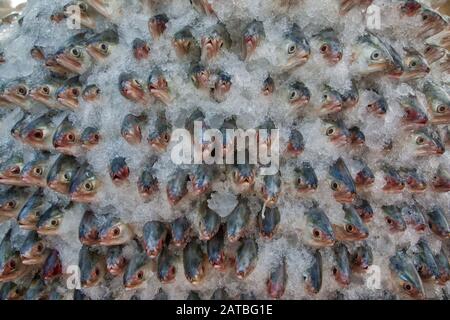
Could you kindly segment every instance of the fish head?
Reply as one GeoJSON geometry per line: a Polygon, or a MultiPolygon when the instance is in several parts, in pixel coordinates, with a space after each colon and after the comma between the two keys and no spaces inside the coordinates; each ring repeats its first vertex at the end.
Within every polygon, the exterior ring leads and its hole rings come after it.
{"type": "Polygon", "coordinates": [[[287,100],[290,105],[294,107],[302,107],[308,104],[311,98],[311,93],[308,87],[303,83],[299,81],[295,81],[288,86],[287,95],[287,100]]]}

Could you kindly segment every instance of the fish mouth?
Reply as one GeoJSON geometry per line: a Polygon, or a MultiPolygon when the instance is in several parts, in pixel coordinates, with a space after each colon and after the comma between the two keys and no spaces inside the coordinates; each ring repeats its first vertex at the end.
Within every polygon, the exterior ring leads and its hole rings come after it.
{"type": "Polygon", "coordinates": [[[24,230],[36,230],[37,228],[36,223],[33,224],[32,222],[22,221],[18,221],[19,227],[24,230]]]}
{"type": "Polygon", "coordinates": [[[221,44],[221,41],[220,41],[216,39],[204,38],[206,39],[202,39],[202,49],[201,60],[203,61],[207,61],[212,59],[217,56],[219,52],[221,44]]]}
{"type": "Polygon", "coordinates": [[[22,262],[22,264],[27,265],[34,265],[42,263],[44,258],[42,257],[35,257],[21,256],[22,262]]]}
{"type": "Polygon", "coordinates": [[[244,61],[248,61],[250,57],[254,54],[259,43],[259,41],[257,38],[253,37],[246,37],[243,41],[243,50],[242,57],[244,61]]]}
{"type": "Polygon", "coordinates": [[[17,186],[26,186],[26,183],[23,182],[20,177],[11,177],[0,174],[0,184],[10,185],[17,186]]]}
{"type": "Polygon", "coordinates": [[[171,97],[167,89],[162,89],[155,87],[152,86],[149,90],[152,95],[163,103],[168,106],[171,102],[171,97]]]}
{"type": "Polygon", "coordinates": [[[329,102],[322,105],[320,113],[323,114],[331,114],[340,112],[342,109],[342,102],[338,101],[333,101],[335,102],[329,102]]]}
{"type": "Polygon", "coordinates": [[[363,72],[367,74],[383,72],[387,70],[391,67],[391,64],[388,62],[381,62],[379,63],[375,63],[368,65],[366,72],[363,72]]]}
{"type": "Polygon", "coordinates": [[[115,266],[111,266],[107,267],[107,272],[112,275],[114,276],[118,276],[123,273],[124,269],[124,266],[120,265],[113,265],[115,266]]]}
{"type": "Polygon", "coordinates": [[[185,195],[186,194],[180,195],[175,195],[171,194],[168,190],[167,194],[169,202],[172,206],[174,206],[178,204],[183,198],[185,195]]]}
{"type": "Polygon", "coordinates": [[[86,195],[81,193],[75,192],[74,192],[70,194],[70,197],[73,202],[84,203],[94,203],[95,201],[95,195],[86,195]]]}
{"type": "Polygon", "coordinates": [[[173,45],[175,48],[176,53],[179,58],[183,57],[189,54],[190,49],[192,44],[190,40],[180,39],[173,41],[173,45]]]}
{"type": "Polygon", "coordinates": [[[58,230],[56,229],[52,229],[44,227],[40,228],[38,227],[36,231],[37,231],[37,233],[41,235],[52,236],[58,235],[58,230]]]}
{"type": "Polygon", "coordinates": [[[126,82],[122,84],[121,93],[127,98],[133,101],[137,102],[146,103],[147,101],[144,90],[140,87],[136,85],[129,82],[126,82]]]}
{"type": "Polygon", "coordinates": [[[137,60],[141,60],[146,59],[148,58],[150,53],[150,48],[146,45],[145,45],[135,48],[134,53],[134,55],[137,60]]]}
{"type": "Polygon", "coordinates": [[[125,290],[129,291],[138,289],[142,287],[143,287],[144,283],[145,282],[139,282],[137,283],[128,283],[123,286],[125,286],[125,290]]]}
{"type": "Polygon", "coordinates": [[[306,105],[310,102],[310,98],[305,96],[302,97],[291,102],[291,105],[295,107],[302,107],[306,105]]]}
{"type": "Polygon", "coordinates": [[[25,174],[22,176],[22,180],[25,184],[30,185],[32,185],[42,187],[46,187],[47,185],[45,180],[43,179],[36,178],[29,174],[25,174]]]}
{"type": "Polygon", "coordinates": [[[51,189],[59,193],[64,194],[68,194],[69,192],[69,186],[55,180],[53,181],[51,181],[47,182],[47,186],[51,189]]]}
{"type": "Polygon", "coordinates": [[[449,115],[439,116],[433,116],[430,122],[435,125],[437,125],[450,124],[450,113],[449,115]]]}
{"type": "Polygon", "coordinates": [[[354,200],[356,196],[356,192],[346,191],[344,192],[334,192],[333,197],[334,195],[335,200],[340,203],[352,203],[354,200]]]}
{"type": "Polygon", "coordinates": [[[103,60],[106,58],[105,55],[104,55],[97,50],[93,44],[89,44],[86,48],[87,53],[98,62],[103,60]]]}
{"type": "Polygon", "coordinates": [[[166,29],[166,25],[165,23],[161,21],[156,20],[152,22],[149,22],[149,28],[151,33],[154,38],[158,38],[163,34],[166,29]]]}
{"type": "Polygon", "coordinates": [[[63,53],[56,56],[56,61],[58,64],[72,72],[79,74],[83,74],[85,71],[84,67],[79,61],[72,59],[65,54],[63,53]]]}
{"type": "Polygon", "coordinates": [[[306,51],[300,51],[302,52],[298,52],[295,57],[293,57],[289,58],[287,63],[286,64],[282,66],[282,69],[286,71],[300,66],[305,64],[309,59],[310,55],[310,53],[306,51]]]}
{"type": "Polygon", "coordinates": [[[203,279],[203,274],[199,273],[198,274],[191,276],[186,276],[187,280],[192,284],[195,285],[197,285],[201,283],[203,279]]]}
{"type": "Polygon", "coordinates": [[[12,104],[14,104],[18,105],[22,107],[26,107],[26,99],[17,97],[15,94],[7,92],[6,91],[2,97],[7,101],[12,104]]]}
{"type": "Polygon", "coordinates": [[[93,19],[87,16],[83,16],[82,14],[80,21],[81,25],[87,27],[85,28],[94,29],[96,28],[96,24],[95,19],[93,19]]]}

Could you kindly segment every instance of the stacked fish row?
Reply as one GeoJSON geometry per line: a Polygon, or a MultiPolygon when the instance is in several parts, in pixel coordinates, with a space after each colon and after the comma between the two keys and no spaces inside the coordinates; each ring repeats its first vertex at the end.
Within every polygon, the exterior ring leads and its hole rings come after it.
{"type": "MultiPolygon", "coordinates": [[[[368,30],[352,44],[352,79],[344,91],[325,83],[315,89],[288,75],[308,64],[316,51],[328,67],[343,63],[345,46],[335,29],[326,28],[308,38],[298,23],[292,23],[282,36],[277,57],[279,65],[261,80],[259,96],[278,101],[297,113],[299,126],[289,124],[289,135],[282,145],[282,166],[300,158],[309,146],[301,125],[303,121],[318,120],[325,140],[335,148],[346,150],[352,155],[351,161],[338,156],[327,168],[327,177],[321,181],[313,163],[303,160],[295,166],[290,178],[283,169],[274,175],[258,177],[259,166],[251,163],[228,165],[200,165],[175,169],[165,182],[161,181],[157,165],[169,152],[174,119],[167,115],[177,99],[170,79],[161,66],[151,68],[146,84],[136,73],[124,71],[113,81],[118,94],[142,111],[124,115],[118,134],[130,146],[141,146],[144,135],[151,155],[137,174],[133,189],[145,204],[165,197],[173,211],[188,205],[194,212],[195,219],[185,216],[169,221],[151,220],[136,226],[113,214],[97,214],[97,204],[109,177],[117,192],[132,182],[131,156],[118,155],[110,159],[109,172],[96,172],[87,159],[109,137],[98,127],[78,128],[77,115],[85,104],[96,105],[103,97],[103,86],[86,82],[92,69],[114,56],[122,38],[113,13],[126,5],[120,1],[86,0],[65,4],[48,18],[57,26],[65,22],[74,6],[80,10],[83,32],[72,35],[60,49],[53,53],[38,45],[34,45],[29,55],[41,64],[37,73],[45,73],[46,77],[33,84],[24,77],[3,83],[0,104],[5,110],[23,109],[22,117],[11,129],[12,141],[2,147],[5,155],[0,165],[0,183],[4,186],[0,199],[0,216],[11,224],[0,245],[1,299],[57,299],[67,294],[63,260],[50,239],[59,236],[66,216],[75,214],[78,203],[83,204],[83,215],[78,227],[80,280],[82,288],[92,288],[121,278],[121,289],[138,290],[154,276],[163,284],[172,283],[179,277],[178,263],[181,259],[186,281],[198,286],[214,269],[222,273],[231,272],[240,282],[249,278],[260,260],[259,237],[268,242],[280,236],[281,213],[285,194],[294,189],[304,204],[304,223],[300,235],[312,258],[303,276],[305,290],[311,297],[321,292],[323,271],[322,252],[332,246],[333,257],[332,274],[339,286],[348,287],[354,274],[366,275],[374,260],[372,249],[367,241],[375,212],[370,203],[377,192],[387,196],[404,192],[415,195],[412,202],[379,205],[388,232],[403,233],[409,227],[422,236],[416,244],[401,248],[387,260],[395,286],[400,292],[415,298],[425,297],[423,281],[430,281],[444,287],[450,278],[450,267],[444,244],[436,251],[432,249],[425,235],[431,234],[443,243],[449,240],[448,207],[427,206],[419,200],[423,193],[446,194],[450,191],[450,174],[445,163],[440,164],[429,179],[417,168],[397,166],[386,161],[371,164],[365,155],[371,150],[360,126],[345,124],[357,105],[369,116],[384,119],[391,112],[400,113],[400,123],[408,140],[401,143],[416,158],[446,157],[446,147],[450,141],[450,99],[448,86],[429,76],[434,67],[444,74],[450,69],[445,47],[449,30],[447,18],[417,1],[398,1],[392,5],[404,19],[422,19],[416,35],[424,44],[418,48],[405,48],[402,56],[381,36],[368,30]],[[384,77],[396,83],[407,83],[426,98],[411,94],[399,96],[394,109],[371,80],[384,77]],[[230,214],[223,218],[208,205],[218,192],[214,185],[229,183],[238,202],[230,214]],[[313,196],[321,184],[332,193],[333,201],[341,206],[339,221],[333,221],[313,196]],[[22,151],[15,151],[17,144],[23,150],[34,149],[35,155],[28,161],[22,151]],[[360,107],[360,93],[364,89],[370,96],[367,105],[360,107]],[[428,43],[429,38],[444,33],[440,45],[428,43]],[[103,31],[97,31],[97,19],[108,25],[103,31]],[[155,121],[151,121],[148,106],[157,110],[155,121]],[[26,231],[26,237],[15,236],[17,226],[26,231]],[[376,179],[379,175],[383,184],[378,188],[376,179]],[[47,198],[55,193],[58,201],[47,198]],[[255,197],[258,214],[254,216],[255,197]]],[[[249,66],[267,39],[263,22],[254,18],[242,26],[242,32],[236,40],[207,0],[185,1],[198,11],[201,18],[218,20],[197,40],[193,26],[185,26],[171,35],[167,32],[170,21],[168,15],[159,12],[148,20],[148,30],[154,42],[169,37],[178,61],[186,67],[188,77],[199,97],[220,106],[233,94],[233,74],[214,66],[214,61],[225,55],[236,53],[249,66]]],[[[266,294],[256,293],[260,297],[282,298],[288,284],[288,260],[284,255],[266,276],[266,294]]],[[[201,122],[204,129],[213,127],[204,108],[195,108],[191,113],[182,115],[184,127],[194,136],[194,122],[201,122]]],[[[240,114],[222,117],[223,155],[235,151],[234,139],[227,139],[226,129],[238,129],[240,114]]],[[[155,55],[146,41],[136,38],[132,43],[132,58],[144,62],[155,55]]],[[[366,5],[368,1],[341,1],[340,13],[344,20],[346,14],[366,5]]],[[[200,136],[202,153],[210,155],[217,153],[214,143],[200,136]]],[[[387,155],[397,150],[395,139],[384,141],[378,153],[387,155]]],[[[256,135],[257,144],[269,150],[273,142],[270,136],[256,135]]],[[[276,122],[268,115],[257,129],[276,130],[276,122]]],[[[225,288],[218,288],[211,297],[224,299],[229,296],[225,288]]],[[[82,291],[75,291],[74,298],[84,298],[82,291]]],[[[198,292],[191,291],[188,298],[199,298],[198,292]]],[[[161,288],[156,298],[168,297],[161,288]]],[[[19,29],[23,22],[21,17],[17,22],[19,29]]],[[[243,292],[238,298],[248,298],[243,292]]]]}

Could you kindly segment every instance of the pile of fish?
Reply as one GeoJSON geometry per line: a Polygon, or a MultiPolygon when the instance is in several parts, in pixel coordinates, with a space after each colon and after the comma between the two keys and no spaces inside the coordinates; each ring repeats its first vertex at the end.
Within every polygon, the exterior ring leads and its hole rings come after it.
{"type": "MultiPolygon", "coordinates": [[[[238,1],[204,0],[134,1],[116,0],[52,1],[30,0],[22,11],[3,18],[0,28],[0,299],[403,299],[408,298],[437,299],[448,298],[450,274],[449,254],[450,246],[450,53],[449,19],[427,3],[414,0],[238,1]],[[206,136],[195,137],[195,121],[205,129],[218,129],[225,137],[220,155],[240,151],[247,155],[245,163],[176,165],[171,159],[174,129],[186,129],[200,144],[201,153],[213,155],[218,151],[206,136]],[[225,134],[228,129],[280,129],[280,166],[274,175],[259,174],[264,165],[250,162],[251,155],[225,134]],[[380,26],[371,29],[367,16],[374,8],[380,10],[380,26]]],[[[275,142],[270,135],[257,134],[255,142],[269,150],[275,142]]]]}

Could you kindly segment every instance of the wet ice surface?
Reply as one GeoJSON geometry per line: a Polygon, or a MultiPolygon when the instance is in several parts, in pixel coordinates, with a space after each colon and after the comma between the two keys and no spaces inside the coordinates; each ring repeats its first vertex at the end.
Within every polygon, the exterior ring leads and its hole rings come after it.
{"type": "MultiPolygon", "coordinates": [[[[199,106],[205,113],[207,123],[212,127],[219,127],[225,117],[238,114],[238,128],[257,128],[269,115],[281,130],[281,146],[285,146],[291,128],[295,126],[304,136],[306,147],[300,157],[286,161],[280,170],[283,178],[283,192],[278,204],[281,214],[280,230],[274,240],[269,241],[258,238],[258,262],[256,268],[246,280],[237,280],[232,267],[222,274],[208,266],[206,279],[200,285],[193,285],[184,278],[181,250],[178,254],[176,282],[162,285],[155,275],[137,292],[123,290],[121,278],[109,279],[96,288],[84,290],[93,299],[111,298],[128,299],[135,294],[144,299],[152,299],[161,286],[172,299],[185,299],[191,289],[199,292],[203,299],[209,298],[218,287],[225,287],[231,297],[253,292],[257,298],[266,299],[266,280],[269,273],[284,255],[287,259],[288,282],[284,299],[329,299],[343,297],[349,299],[373,299],[397,297],[388,271],[388,259],[397,248],[416,243],[419,237],[410,227],[403,233],[389,233],[380,206],[412,201],[412,193],[387,194],[381,190],[383,183],[380,164],[386,162],[396,167],[405,166],[418,168],[429,182],[440,164],[449,164],[449,153],[436,157],[417,158],[412,155],[411,139],[399,124],[401,116],[396,99],[408,93],[416,93],[423,103],[425,98],[416,88],[421,88],[423,80],[399,83],[383,77],[359,80],[360,100],[356,108],[343,112],[343,121],[347,127],[358,126],[366,136],[366,148],[351,149],[332,144],[324,134],[325,124],[312,114],[294,111],[286,102],[286,85],[295,80],[303,81],[312,92],[312,106],[318,101],[321,85],[327,84],[340,91],[350,88],[352,76],[351,61],[352,45],[365,28],[364,16],[357,8],[341,19],[338,14],[338,1],[291,1],[291,8],[276,5],[274,1],[255,0],[211,1],[220,21],[226,24],[233,40],[233,46],[208,65],[213,70],[221,69],[232,75],[232,89],[223,103],[212,102],[209,95],[196,89],[190,80],[188,63],[177,58],[171,42],[173,34],[186,25],[192,26],[195,39],[200,39],[208,27],[216,23],[216,18],[203,16],[192,9],[187,0],[149,1],[152,5],[143,9],[139,0],[127,1],[113,21],[118,27],[120,42],[105,63],[95,65],[83,78],[85,84],[96,84],[102,89],[102,98],[93,104],[81,101],[79,110],[69,115],[79,129],[98,125],[102,138],[98,146],[80,157],[80,162],[86,159],[103,183],[98,202],[90,208],[101,214],[113,213],[132,225],[138,235],[142,234],[142,225],[149,220],[170,221],[185,214],[192,223],[197,221],[197,200],[190,195],[174,208],[169,205],[164,187],[176,167],[170,159],[171,144],[165,154],[156,153],[146,142],[146,136],[159,110],[164,110],[174,128],[183,127],[186,116],[199,106]],[[311,250],[303,243],[304,213],[314,198],[333,223],[340,221],[344,212],[333,197],[329,185],[328,168],[339,157],[343,157],[354,177],[357,165],[352,158],[361,157],[376,174],[375,186],[363,195],[371,204],[375,213],[373,221],[369,223],[370,234],[368,240],[374,254],[374,264],[381,269],[381,287],[372,290],[365,284],[369,275],[354,275],[348,288],[339,287],[331,272],[333,257],[331,248],[321,249],[323,260],[323,285],[319,295],[312,297],[305,292],[303,274],[311,263],[311,250]],[[327,27],[334,27],[344,45],[343,61],[334,66],[328,65],[318,53],[317,45],[311,40],[312,56],[305,65],[285,75],[280,75],[278,51],[282,35],[293,22],[299,24],[308,38],[327,27]],[[131,102],[120,95],[117,80],[122,72],[135,72],[145,83],[151,70],[159,66],[167,78],[173,100],[168,108],[158,102],[145,107],[131,102]],[[265,22],[266,39],[247,63],[240,60],[239,36],[244,26],[254,18],[265,22]],[[143,166],[155,153],[159,158],[155,167],[161,190],[157,197],[145,204],[137,193],[136,182],[143,166]],[[143,128],[143,142],[132,147],[119,134],[123,118],[130,112],[136,114],[144,112],[149,115],[150,123],[143,128]],[[319,180],[319,190],[306,196],[295,193],[292,177],[293,168],[308,160],[315,170],[319,180]],[[125,157],[130,169],[130,183],[119,187],[113,184],[107,172],[110,160],[119,156],[125,157]],[[386,97],[390,108],[383,120],[367,113],[366,105],[371,101],[371,88],[376,89],[386,97]],[[152,39],[147,28],[148,17],[165,12],[170,20],[165,34],[158,40],[152,39]],[[132,54],[132,42],[137,37],[150,43],[150,59],[136,62],[132,54]],[[262,83],[269,73],[275,78],[276,91],[272,98],[260,95],[262,83]],[[393,138],[394,148],[390,153],[381,153],[384,142],[393,138]]],[[[54,10],[63,6],[66,1],[29,1],[22,27],[12,26],[0,28],[0,40],[8,62],[0,67],[0,77],[7,80],[24,76],[31,83],[39,83],[44,77],[41,64],[30,58],[29,51],[35,44],[53,53],[77,30],[69,31],[65,23],[53,24],[48,17],[54,10]]],[[[78,263],[78,225],[86,206],[77,204],[65,217],[58,236],[47,239],[60,252],[64,267],[78,263]]],[[[375,0],[382,9],[382,34],[397,50],[409,45],[422,49],[412,31],[420,21],[398,19],[398,13],[387,6],[385,1],[375,0]]],[[[33,149],[9,138],[10,129],[22,116],[18,108],[10,112],[0,111],[0,133],[1,159],[7,159],[12,150],[24,152],[26,160],[32,159],[33,149]]],[[[217,192],[209,202],[209,206],[225,218],[238,202],[229,181],[215,183],[213,190],[217,192]]],[[[430,190],[414,197],[426,208],[436,205],[442,206],[448,217],[450,203],[449,194],[439,194],[430,190]]],[[[442,294],[440,286],[425,283],[428,298],[439,298],[442,294]]],[[[430,78],[448,83],[450,77],[433,68],[430,78]]],[[[436,253],[440,248],[441,242],[427,230],[426,236],[436,253]]],[[[50,202],[68,201],[62,196],[47,189],[46,193],[50,202]]],[[[252,212],[254,217],[262,206],[255,196],[251,196],[252,212]]],[[[98,19],[97,33],[111,26],[102,19],[98,19]]],[[[7,231],[12,222],[0,224],[1,236],[7,231]]],[[[126,255],[133,255],[135,249],[131,245],[126,248],[126,255]]],[[[349,244],[350,252],[357,245],[349,244]]],[[[42,105],[35,108],[42,113],[42,105]]],[[[256,190],[261,182],[258,178],[256,190]]]]}

